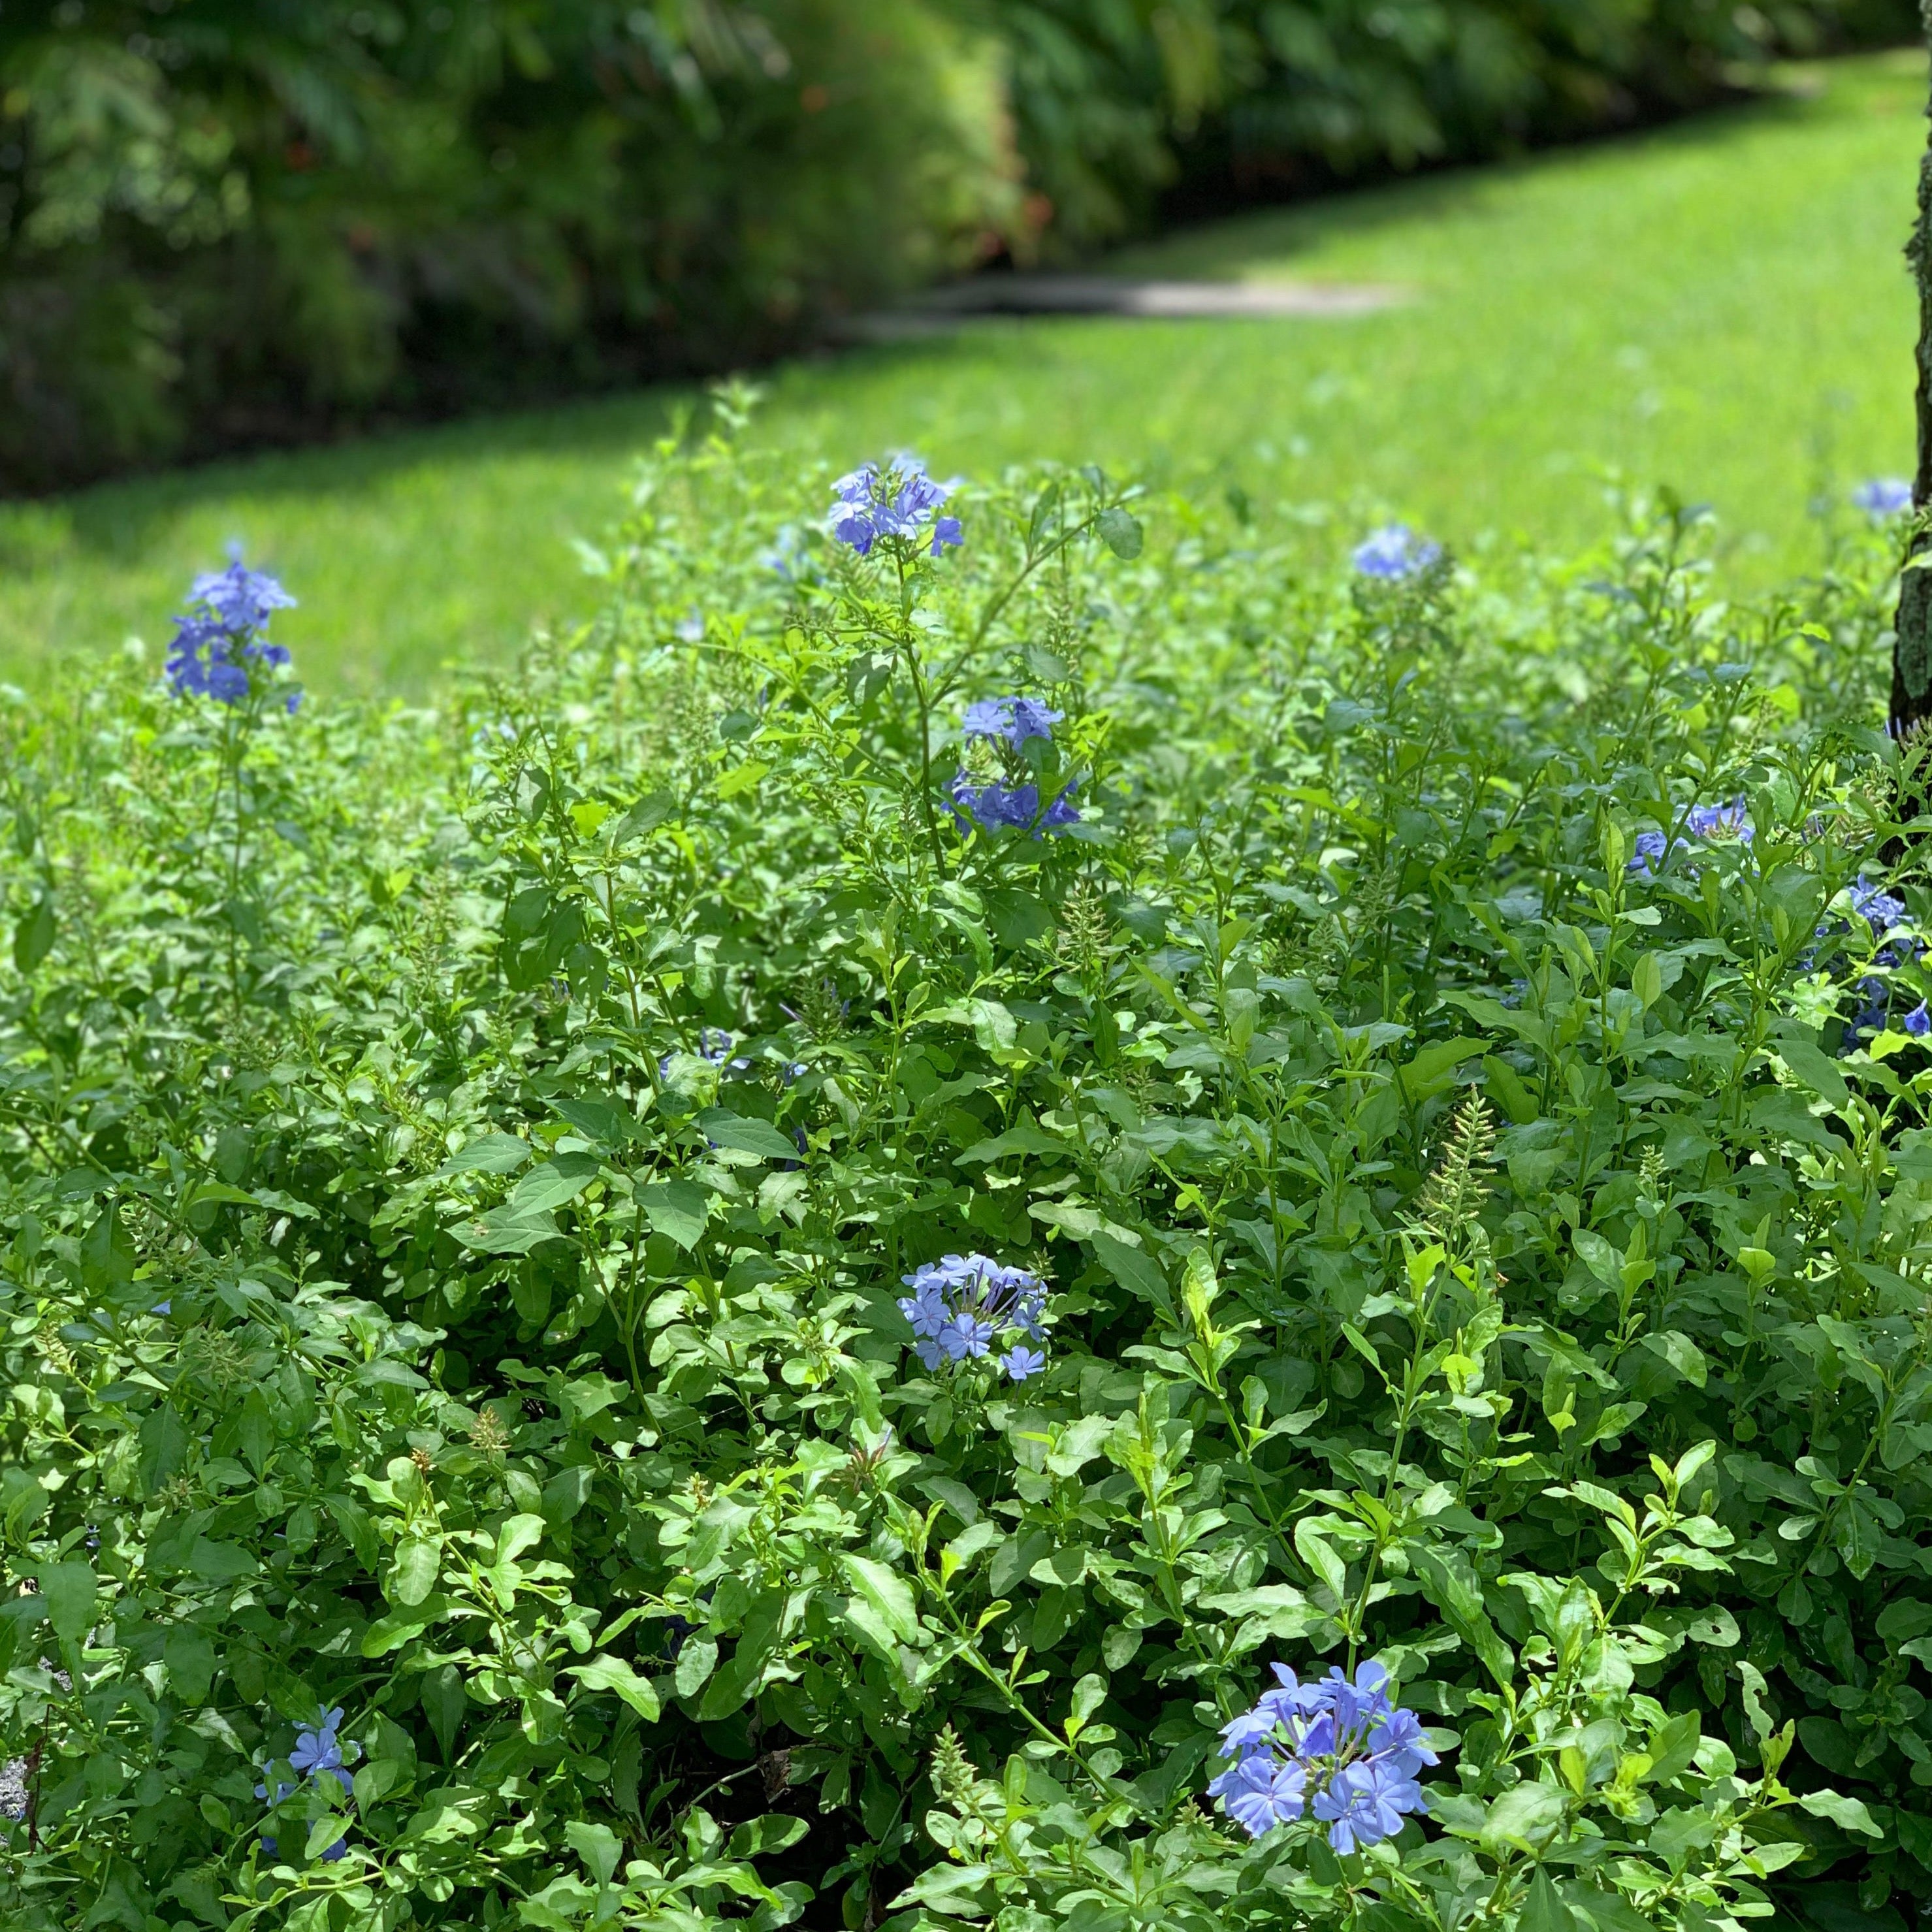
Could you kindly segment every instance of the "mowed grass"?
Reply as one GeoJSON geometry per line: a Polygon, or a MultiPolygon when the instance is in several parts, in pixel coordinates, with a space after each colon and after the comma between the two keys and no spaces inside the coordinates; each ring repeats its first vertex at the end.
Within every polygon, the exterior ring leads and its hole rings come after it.
{"type": "MultiPolygon", "coordinates": [[[[1142,470],[1160,481],[1239,485],[1266,516],[1292,512],[1338,545],[1373,515],[1396,513],[1454,542],[1574,545],[1607,527],[1606,472],[1714,502],[1724,522],[1726,568],[1745,588],[1807,568],[1818,553],[1814,497],[1910,465],[1912,297],[1903,264],[1925,94],[1924,56],[1904,52],[1792,70],[1786,96],[1639,136],[1238,218],[1123,254],[1112,266],[1138,274],[1391,282],[1412,292],[1402,308],[1352,320],[984,320],[943,336],[797,361],[773,373],[759,435],[842,465],[884,448],[914,447],[941,473],[979,472],[1040,454],[1142,470]]],[[[662,391],[106,486],[55,503],[0,508],[0,672],[32,682],[52,658],[142,637],[158,653],[188,578],[239,539],[302,598],[280,627],[314,687],[420,690],[451,659],[505,656],[535,622],[569,620],[595,601],[571,542],[610,523],[634,454],[663,425],[671,396],[662,391]]]]}

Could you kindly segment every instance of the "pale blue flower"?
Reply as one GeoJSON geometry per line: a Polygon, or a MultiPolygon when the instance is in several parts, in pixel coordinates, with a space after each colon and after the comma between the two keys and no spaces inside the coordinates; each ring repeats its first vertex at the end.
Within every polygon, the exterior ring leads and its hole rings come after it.
{"type": "MultiPolygon", "coordinates": [[[[250,661],[277,670],[290,661],[288,650],[266,639],[266,628],[274,610],[295,607],[296,601],[274,577],[244,568],[238,546],[231,550],[231,563],[226,572],[202,574],[193,581],[187,614],[176,619],[177,632],[170,645],[164,672],[176,695],[203,695],[231,705],[243,702],[250,692],[250,661]]],[[[291,694],[286,706],[292,713],[299,700],[299,692],[291,694]]]]}
{"type": "Polygon", "coordinates": [[[1850,494],[1853,505],[1870,515],[1875,520],[1901,514],[1912,506],[1912,488],[1910,482],[1900,478],[1887,477],[1868,479],[1856,488],[1850,494]]]}
{"type": "MultiPolygon", "coordinates": [[[[344,1713],[341,1707],[319,1712],[315,1725],[298,1724],[296,1743],[289,1756],[290,1766],[306,1780],[326,1775],[338,1779],[345,1795],[352,1792],[353,1778],[346,1766],[338,1734],[344,1713]]],[[[278,1781],[271,1799],[266,1784],[254,1786],[254,1796],[278,1806],[297,1788],[278,1781]]],[[[346,1834],[321,1854],[325,1862],[337,1862],[346,1856],[348,1846],[346,1834]]],[[[278,1840],[265,1833],[260,1841],[265,1854],[272,1858],[278,1856],[278,1840]]]]}
{"type": "Polygon", "coordinates": [[[1406,1816],[1427,1808],[1416,1772],[1438,1760],[1415,1714],[1391,1703],[1386,1671],[1372,1660],[1363,1663],[1352,1680],[1336,1667],[1323,1678],[1303,1684],[1286,1666],[1275,1665],[1278,1684],[1222,1730],[1221,1755],[1234,1762],[1208,1786],[1228,1816],[1256,1836],[1300,1816],[1311,1796],[1315,1816],[1328,1824],[1330,1846],[1344,1854],[1394,1834],[1406,1816]]]}
{"type": "MultiPolygon", "coordinates": [[[[988,1357],[1001,1337],[1016,1331],[1033,1342],[1043,1342],[1046,1288],[1038,1277],[1025,1269],[1000,1264],[986,1256],[949,1254],[902,1278],[913,1292],[897,1302],[914,1333],[915,1352],[927,1369],[988,1357]]],[[[998,1360],[1000,1367],[1016,1382],[1040,1372],[1046,1365],[1045,1352],[1016,1342],[998,1360]]]]}
{"type": "Polygon", "coordinates": [[[1220,1799],[1226,1815],[1258,1839],[1278,1825],[1298,1820],[1305,1808],[1307,1771],[1300,1762],[1258,1753],[1244,1756],[1208,1784],[1209,1795],[1220,1799]]]}
{"type": "Polygon", "coordinates": [[[918,460],[903,454],[883,464],[869,462],[838,480],[832,487],[838,502],[832,518],[832,536],[864,557],[880,539],[899,539],[913,544],[926,543],[932,556],[963,544],[963,530],[958,518],[935,514],[950,493],[950,486],[935,482],[918,460]]]}
{"type": "Polygon", "coordinates": [[[1382,580],[1397,580],[1416,574],[1434,564],[1442,556],[1441,545],[1430,540],[1418,540],[1407,524],[1395,524],[1376,530],[1354,548],[1352,557],[1355,569],[1363,575],[1382,580]]]}

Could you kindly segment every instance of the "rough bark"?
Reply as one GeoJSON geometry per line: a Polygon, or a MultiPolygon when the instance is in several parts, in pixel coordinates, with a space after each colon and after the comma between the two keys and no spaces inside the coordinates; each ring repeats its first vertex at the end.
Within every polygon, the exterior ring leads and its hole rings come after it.
{"type": "MultiPolygon", "coordinates": [[[[1903,574],[1896,620],[1890,723],[1895,736],[1932,717],[1932,569],[1908,568],[1903,574]]],[[[1917,458],[1913,491],[1915,511],[1922,511],[1932,499],[1932,144],[1920,165],[1917,217],[1906,252],[1918,297],[1919,326],[1916,355],[1916,400],[1917,458]]],[[[1920,0],[1928,45],[1932,46],[1932,0],[1920,0]]],[[[1932,542],[1922,532],[1913,537],[1912,548],[1915,556],[1932,542]]]]}

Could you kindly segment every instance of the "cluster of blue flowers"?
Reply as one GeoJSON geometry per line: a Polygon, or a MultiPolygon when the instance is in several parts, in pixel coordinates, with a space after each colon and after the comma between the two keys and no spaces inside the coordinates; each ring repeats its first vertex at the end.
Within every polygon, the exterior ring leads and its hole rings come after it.
{"type": "Polygon", "coordinates": [[[1850,493],[1852,503],[1876,520],[1899,514],[1912,508],[1912,486],[1903,478],[1876,477],[1860,484],[1850,493]]]}
{"type": "MultiPolygon", "coordinates": [[[[232,706],[245,701],[250,688],[248,660],[274,670],[290,662],[287,648],[268,641],[266,634],[273,611],[295,607],[296,601],[273,576],[245,568],[237,547],[226,571],[201,574],[193,581],[188,614],[176,618],[177,633],[170,646],[165,672],[176,694],[206,695],[232,706]]],[[[292,714],[299,704],[300,693],[290,693],[286,706],[292,714]]]]}
{"type": "Polygon", "coordinates": [[[968,1256],[950,1254],[902,1278],[914,1292],[897,1303],[914,1331],[916,1351],[925,1367],[934,1370],[946,1364],[986,1358],[1004,1336],[1024,1335],[1024,1341],[1012,1341],[996,1361],[1009,1379],[1020,1383],[1046,1366],[1043,1345],[1046,1288],[1038,1276],[1021,1268],[1006,1266],[977,1253],[968,1256]]]}
{"type": "Polygon", "coordinates": [[[1352,560],[1355,569],[1362,575],[1382,580],[1399,580],[1417,574],[1436,562],[1442,554],[1441,545],[1432,541],[1418,538],[1407,524],[1395,524],[1374,531],[1354,549],[1352,560]]]}
{"type": "MultiPolygon", "coordinates": [[[[1686,817],[1684,830],[1688,837],[1706,843],[1726,838],[1746,845],[1752,842],[1754,830],[1744,801],[1738,800],[1724,805],[1694,807],[1686,817]]],[[[1638,832],[1634,842],[1634,855],[1627,863],[1627,871],[1652,876],[1668,854],[1690,850],[1686,837],[1670,840],[1664,832],[1654,829],[1638,832]]]]}
{"type": "MultiPolygon", "coordinates": [[[[1907,910],[1903,902],[1861,875],[1849,893],[1852,912],[1867,922],[1874,940],[1879,940],[1907,918],[1907,910]]],[[[1847,1025],[1845,1036],[1848,1042],[1883,1029],[1890,1019],[1891,988],[1887,980],[1874,975],[1860,980],[1858,990],[1864,1002],[1847,1025]]],[[[1923,1038],[1932,1034],[1932,1010],[1923,1000],[1898,1021],[1900,1029],[1912,1036],[1923,1038]]],[[[1879,948],[1875,956],[1881,962],[1893,968],[1905,964],[1912,953],[1909,943],[1901,938],[1879,948]]],[[[1830,928],[1820,926],[1820,936],[1826,936],[1830,928]]]]}
{"type": "Polygon", "coordinates": [[[935,482],[918,460],[902,455],[882,464],[870,462],[841,478],[832,487],[839,506],[833,512],[832,535],[864,557],[882,538],[927,544],[933,557],[963,543],[962,525],[957,517],[937,514],[950,493],[950,486],[935,482]]]}
{"type": "Polygon", "coordinates": [[[1208,1786],[1228,1816],[1257,1838],[1278,1825],[1298,1820],[1307,1809],[1328,1826],[1330,1845],[1344,1855],[1394,1835],[1407,1815],[1427,1810],[1426,1798],[1416,1779],[1420,1769],[1438,1761],[1415,1714],[1394,1705],[1387,1692],[1388,1674],[1378,1664],[1365,1662],[1351,1682],[1337,1666],[1324,1678],[1303,1684],[1288,1666],[1274,1665],[1278,1684],[1223,1730],[1221,1756],[1234,1762],[1208,1786]]]}
{"type": "MultiPolygon", "coordinates": [[[[1671,842],[1660,830],[1639,832],[1626,870],[1653,877],[1667,856],[1689,850],[1691,839],[1703,843],[1727,839],[1748,846],[1754,839],[1754,828],[1744,800],[1720,805],[1694,807],[1685,817],[1684,836],[1671,842]]],[[[1876,942],[1907,918],[1907,909],[1901,899],[1861,874],[1850,891],[1850,910],[1866,922],[1876,942]]],[[[1886,979],[1868,974],[1857,985],[1863,1003],[1846,1025],[1844,1037],[1848,1047],[1862,1036],[1881,1030],[1890,1021],[1892,988],[1886,979]]],[[[1923,1000],[1898,1022],[1904,1033],[1922,1039],[1932,1034],[1932,1008],[1923,1000]]],[[[1901,938],[1879,948],[1875,956],[1880,964],[1894,968],[1906,964],[1912,954],[1910,943],[1901,938]]],[[[1816,927],[1816,937],[1822,940],[1844,930],[1840,923],[1828,920],[1816,927]]],[[[1801,956],[1799,965],[1808,970],[1816,958],[1815,946],[1801,956]]]]}
{"type": "Polygon", "coordinates": [[[1029,740],[1052,740],[1052,728],[1065,715],[1036,698],[1018,696],[980,700],[968,706],[963,720],[963,734],[969,753],[976,743],[1001,747],[1007,768],[1001,778],[978,781],[963,767],[952,782],[950,794],[955,815],[964,826],[971,821],[986,832],[1007,829],[1028,831],[1036,838],[1079,821],[1076,784],[1068,784],[1042,810],[1039,785],[1026,775],[1018,754],[1029,740]]]}
{"type": "MultiPolygon", "coordinates": [[[[319,1712],[316,1725],[298,1725],[296,1742],[288,1759],[291,1767],[307,1781],[330,1775],[338,1780],[346,1796],[352,1791],[352,1776],[346,1767],[339,1731],[344,1713],[341,1706],[319,1712]]],[[[254,1787],[254,1796],[278,1806],[298,1787],[278,1782],[271,1799],[266,1783],[254,1787]]],[[[322,1854],[326,1862],[338,1862],[346,1854],[347,1840],[346,1834],[322,1854]]],[[[272,1858],[278,1856],[278,1840],[273,1836],[264,1834],[260,1841],[265,1854],[272,1858]]]]}

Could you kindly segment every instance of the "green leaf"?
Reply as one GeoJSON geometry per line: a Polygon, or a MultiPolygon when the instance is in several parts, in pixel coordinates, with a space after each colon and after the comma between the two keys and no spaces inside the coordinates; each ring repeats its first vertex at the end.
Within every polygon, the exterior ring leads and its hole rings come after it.
{"type": "Polygon", "coordinates": [[[91,1566],[84,1561],[72,1560],[42,1568],[39,1580],[48,1618],[57,1636],[67,1641],[77,1641],[86,1634],[93,1618],[98,1591],[98,1580],[91,1566]]]}
{"type": "Polygon", "coordinates": [[[218,1582],[232,1581],[255,1574],[257,1566],[255,1558],[245,1547],[236,1544],[212,1540],[204,1536],[196,1536],[189,1551],[187,1566],[192,1574],[206,1580],[218,1582]]]}
{"type": "Polygon", "coordinates": [[[875,1559],[841,1553],[838,1558],[840,1570],[853,1594],[860,1615],[854,1619],[868,1639],[889,1658],[893,1654],[895,1642],[912,1644],[916,1640],[919,1629],[916,1604],[908,1584],[889,1567],[875,1559]]]}
{"type": "Polygon", "coordinates": [[[1041,536],[1048,526],[1061,500],[1062,490],[1059,482],[1049,482],[1041,490],[1034,505],[1028,520],[1028,540],[1029,549],[1036,548],[1041,536]]]}
{"type": "Polygon", "coordinates": [[[611,831],[613,844],[620,845],[647,835],[672,815],[676,803],[671,793],[661,790],[644,795],[632,805],[611,831]]]}
{"type": "Polygon", "coordinates": [[[1400,1076],[1404,1091],[1412,1101],[1417,1101],[1445,1088],[1455,1068],[1469,1059],[1484,1053],[1490,1042],[1472,1036],[1458,1036],[1424,1046],[1401,1070],[1400,1076]]]}
{"type": "Polygon", "coordinates": [[[422,1680],[421,1701],[446,1762],[452,1761],[453,1746],[468,1704],[461,1671],[455,1664],[446,1663],[425,1673],[422,1680]]]}
{"type": "Polygon", "coordinates": [[[506,1207],[521,1219],[532,1221],[574,1200],[599,1177],[602,1166],[601,1158],[595,1154],[574,1152],[560,1154],[532,1168],[518,1181],[506,1207]]]}
{"type": "Polygon", "coordinates": [[[1518,1932],[1575,1932],[1575,1918],[1546,1870],[1539,1866],[1531,1879],[1516,1923],[1518,1932]]]}
{"type": "Polygon", "coordinates": [[[1790,1030],[1781,1032],[1773,1042],[1774,1048],[1795,1077],[1815,1094],[1840,1106],[1850,1098],[1850,1090],[1840,1066],[1812,1040],[1790,1030]]]}
{"type": "Polygon", "coordinates": [[[22,975],[32,973],[50,952],[55,943],[58,929],[52,892],[43,889],[32,910],[16,921],[14,934],[13,950],[15,967],[22,975]]]}
{"type": "Polygon", "coordinates": [[[648,1223],[655,1232],[664,1235],[686,1252],[694,1250],[702,1235],[712,1198],[704,1189],[686,1180],[670,1180],[650,1184],[640,1191],[638,1199],[648,1223]]]}
{"type": "Polygon", "coordinates": [[[445,1161],[436,1172],[440,1176],[470,1172],[505,1174],[518,1171],[532,1157],[532,1150],[527,1142],[507,1134],[496,1132],[473,1141],[445,1161]]]}
{"type": "Polygon", "coordinates": [[[1697,1712],[1682,1713],[1664,1721],[1652,1736],[1647,1750],[1653,1761],[1645,1776],[1647,1780],[1666,1784],[1691,1765],[1701,1740],[1701,1720],[1697,1712]]]}
{"type": "Polygon", "coordinates": [[[1101,512],[1096,520],[1096,530],[1112,553],[1122,560],[1133,560],[1142,554],[1144,538],[1139,522],[1124,508],[1115,505],[1101,512]]]}
{"type": "Polygon", "coordinates": [[[208,1694],[215,1665],[214,1646],[208,1633],[192,1626],[177,1625],[169,1629],[164,1639],[163,1658],[167,1669],[170,1688],[181,1706],[190,1708],[202,1705],[208,1694]]]}
{"type": "Polygon", "coordinates": [[[508,1255],[525,1255],[546,1240],[561,1238],[561,1232],[549,1214],[526,1210],[514,1204],[506,1204],[481,1216],[454,1225],[451,1232],[462,1245],[478,1252],[508,1255]]]}
{"type": "Polygon", "coordinates": [[[1668,1363],[1684,1381],[1700,1389],[1706,1386],[1708,1376],[1707,1359],[1696,1342],[1679,1331],[1671,1330],[1644,1334],[1640,1337],[1640,1345],[1668,1363]]]}
{"type": "Polygon", "coordinates": [[[595,1472],[590,1466],[574,1464],[557,1471],[545,1484],[542,1492],[541,1510],[546,1523],[556,1524],[569,1522],[581,1510],[592,1491],[595,1472]]]}
{"type": "Polygon", "coordinates": [[[1486,1087],[1514,1125],[1526,1125],[1538,1118],[1538,1110],[1535,1100],[1519,1072],[1507,1062],[1493,1055],[1485,1056],[1483,1064],[1486,1087]]]}
{"type": "Polygon", "coordinates": [[[140,1453],[137,1466],[140,1485],[144,1496],[151,1496],[181,1468],[192,1439],[177,1410],[166,1402],[152,1410],[142,1420],[140,1432],[140,1453]]]}
{"type": "Polygon", "coordinates": [[[418,1636],[444,1615],[448,1606],[446,1598],[433,1596],[417,1604],[395,1610],[371,1623],[362,1636],[360,1647],[362,1655],[371,1659],[388,1654],[418,1636]]]}
{"type": "Polygon", "coordinates": [[[679,1650],[673,1674],[673,1687],[676,1695],[686,1700],[694,1696],[708,1681],[716,1666],[718,1654],[718,1643],[707,1632],[698,1631],[688,1634],[679,1650]]]}
{"type": "Polygon", "coordinates": [[[1511,1848],[1537,1857],[1556,1841],[1564,1824],[1568,1807],[1564,1792],[1554,1785],[1527,1780],[1506,1792],[1491,1805],[1482,1830],[1482,1842],[1493,1856],[1500,1856],[1511,1848]]]}
{"type": "Polygon", "coordinates": [[[83,1285],[97,1294],[133,1280],[138,1258],[132,1240],[121,1221],[116,1204],[110,1202],[96,1219],[80,1244],[80,1270],[83,1285]]]}
{"type": "Polygon", "coordinates": [[[346,1822],[340,1815],[331,1812],[314,1821],[308,1832],[304,1852],[304,1863],[313,1863],[342,1841],[346,1834],[346,1822]]]}
{"type": "Polygon", "coordinates": [[[1172,1322],[1178,1316],[1169,1286],[1159,1264],[1144,1249],[1136,1247],[1097,1228],[1085,1237],[1099,1261],[1120,1288],[1161,1310],[1172,1322]]]}
{"type": "Polygon", "coordinates": [[[399,1543],[386,1594],[392,1604],[410,1608],[424,1602],[434,1589],[440,1572],[442,1552],[440,1540],[434,1538],[410,1537],[399,1543]]]}
{"type": "Polygon", "coordinates": [[[1066,1144],[1024,1122],[996,1136],[977,1141],[957,1156],[959,1164],[991,1164],[1010,1155],[1036,1155],[1049,1159],[1066,1160],[1072,1151],[1066,1144]]]}
{"type": "Polygon", "coordinates": [[[1811,1815],[1826,1819],[1846,1831],[1856,1832],[1877,1840],[1885,1835],[1863,1802],[1859,1799],[1826,1790],[1803,1794],[1797,1799],[1800,1808],[1811,1815]]]}
{"type": "Polygon", "coordinates": [[[800,1160],[798,1145],[770,1122],[754,1118],[748,1118],[724,1109],[710,1109],[699,1114],[696,1124],[716,1148],[748,1154],[761,1160],[800,1160]]]}
{"type": "Polygon", "coordinates": [[[637,1675],[632,1665],[621,1658],[606,1654],[596,1657],[586,1664],[566,1667],[566,1675],[574,1675],[586,1690],[610,1691],[647,1722],[656,1722],[662,1714],[659,1697],[650,1682],[637,1675]]]}
{"type": "Polygon", "coordinates": [[[1303,1518],[1294,1526],[1294,1540],[1297,1551],[1338,1603],[1345,1602],[1347,1596],[1346,1565],[1342,1559],[1320,1534],[1312,1518],[1303,1518]]]}
{"type": "Polygon", "coordinates": [[[611,1102],[584,1097],[554,1096],[548,1102],[552,1111],[586,1138],[610,1153],[646,1137],[644,1125],[626,1107],[611,1102]]]}
{"type": "Polygon", "coordinates": [[[616,1870],[622,1850],[622,1842],[605,1824],[573,1819],[564,1824],[565,1838],[599,1886],[608,1886],[616,1870]]]}
{"type": "Polygon", "coordinates": [[[1428,1598],[1442,1612],[1446,1622],[1499,1685],[1506,1688],[1514,1682],[1516,1660],[1486,1612],[1480,1580],[1466,1556],[1450,1548],[1411,1548],[1409,1560],[1428,1598]]]}

